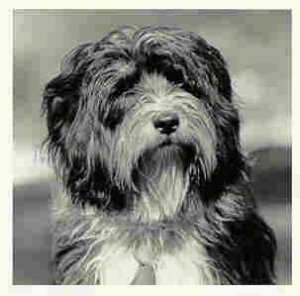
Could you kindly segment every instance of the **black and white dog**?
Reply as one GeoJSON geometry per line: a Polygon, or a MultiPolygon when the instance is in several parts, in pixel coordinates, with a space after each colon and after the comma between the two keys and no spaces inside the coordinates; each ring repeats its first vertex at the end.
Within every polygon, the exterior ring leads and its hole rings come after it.
{"type": "Polygon", "coordinates": [[[224,60],[219,51],[195,34],[178,29],[162,27],[150,27],[135,29],[126,27],[110,33],[99,41],[92,42],[81,45],[68,54],[62,64],[61,73],[47,84],[43,97],[43,109],[46,115],[48,128],[47,142],[49,153],[57,173],[62,181],[63,189],[54,199],[53,257],[55,268],[55,284],[275,284],[274,261],[276,244],[273,232],[257,214],[255,204],[247,185],[246,164],[240,148],[239,137],[239,114],[232,98],[231,80],[224,60]]]}

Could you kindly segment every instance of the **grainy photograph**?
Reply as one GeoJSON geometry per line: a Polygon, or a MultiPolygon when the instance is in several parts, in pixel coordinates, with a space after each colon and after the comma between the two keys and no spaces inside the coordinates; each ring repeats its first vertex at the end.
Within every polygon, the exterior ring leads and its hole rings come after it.
{"type": "Polygon", "coordinates": [[[13,285],[292,285],[291,221],[291,10],[13,10],[13,139],[14,143],[13,192],[13,285]]]}

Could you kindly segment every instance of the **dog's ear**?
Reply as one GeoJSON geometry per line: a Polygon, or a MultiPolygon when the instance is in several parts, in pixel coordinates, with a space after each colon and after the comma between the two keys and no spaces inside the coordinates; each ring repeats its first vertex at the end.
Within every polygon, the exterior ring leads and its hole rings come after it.
{"type": "Polygon", "coordinates": [[[48,129],[48,142],[57,145],[62,145],[67,135],[69,129],[76,115],[79,106],[80,90],[84,74],[88,66],[91,48],[92,43],[88,43],[79,46],[69,53],[62,62],[61,69],[61,73],[49,82],[46,86],[44,90],[42,102],[42,110],[46,116],[48,129]]]}
{"type": "MultiPolygon", "coordinates": [[[[72,200],[84,202],[87,200],[93,201],[98,193],[108,189],[107,183],[104,177],[106,174],[102,172],[102,167],[98,167],[97,170],[93,170],[89,159],[96,159],[95,155],[91,156],[96,151],[89,149],[88,145],[92,139],[92,132],[93,126],[90,122],[90,116],[86,116],[84,90],[86,86],[86,77],[88,68],[95,59],[97,48],[97,43],[88,43],[78,47],[68,54],[63,61],[61,68],[61,73],[50,81],[46,86],[43,94],[42,103],[42,110],[47,119],[48,134],[45,141],[52,164],[57,173],[61,177],[65,187],[71,194],[72,200]],[[93,182],[93,180],[101,180],[101,182],[93,182]],[[99,174],[94,177],[95,171],[99,174]]],[[[97,151],[99,154],[100,148],[97,151]]]]}

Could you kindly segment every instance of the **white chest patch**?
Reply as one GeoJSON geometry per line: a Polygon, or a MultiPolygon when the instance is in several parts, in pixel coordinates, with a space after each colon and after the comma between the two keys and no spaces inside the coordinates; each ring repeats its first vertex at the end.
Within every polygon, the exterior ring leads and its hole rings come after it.
{"type": "Polygon", "coordinates": [[[184,248],[173,254],[164,253],[158,256],[154,261],[150,263],[153,271],[153,276],[148,274],[137,274],[143,271],[135,257],[131,252],[124,249],[119,249],[119,251],[103,262],[103,266],[99,269],[100,283],[106,285],[127,285],[134,284],[138,285],[143,284],[170,285],[187,285],[210,284],[216,284],[217,279],[213,275],[212,271],[204,254],[191,249],[187,244],[184,248]]]}
{"type": "MultiPolygon", "coordinates": [[[[105,217],[101,217],[93,208],[88,208],[84,211],[74,211],[74,215],[78,220],[78,215],[83,215],[83,221],[90,221],[90,227],[79,237],[83,240],[88,239],[94,239],[94,243],[90,245],[85,255],[80,264],[73,269],[74,273],[74,279],[77,280],[76,268],[81,269],[80,276],[84,279],[91,280],[92,283],[106,285],[129,285],[133,284],[137,285],[142,284],[147,284],[166,285],[220,284],[226,282],[214,267],[211,259],[202,243],[198,232],[194,231],[192,227],[180,222],[176,223],[175,222],[160,228],[155,224],[158,229],[143,228],[137,229],[129,224],[109,220],[105,217]],[[169,234],[174,233],[174,237],[169,234]]],[[[72,233],[69,238],[71,240],[76,237],[76,232],[80,231],[82,225],[79,225],[72,233]]],[[[65,221],[64,212],[55,212],[55,213],[65,221]]]]}
{"type": "Polygon", "coordinates": [[[200,284],[200,278],[199,269],[196,264],[191,257],[192,253],[187,253],[187,250],[183,250],[175,254],[165,254],[161,256],[156,266],[156,285],[187,285],[200,284]]]}
{"type": "Polygon", "coordinates": [[[119,249],[118,253],[112,255],[108,260],[104,261],[103,267],[99,270],[100,274],[100,280],[101,284],[108,285],[129,285],[133,280],[136,275],[139,265],[133,256],[133,255],[127,252],[123,249],[119,249]]]}

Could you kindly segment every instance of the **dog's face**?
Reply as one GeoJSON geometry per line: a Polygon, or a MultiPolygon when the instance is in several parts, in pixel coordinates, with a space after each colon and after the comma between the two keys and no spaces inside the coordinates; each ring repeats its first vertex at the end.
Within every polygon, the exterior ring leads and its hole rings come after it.
{"type": "Polygon", "coordinates": [[[124,204],[124,196],[129,194],[138,196],[143,193],[152,198],[158,198],[173,187],[173,194],[186,195],[194,189],[201,193],[202,198],[216,197],[220,191],[240,177],[243,167],[243,161],[239,149],[239,120],[236,108],[232,102],[230,79],[224,62],[219,52],[196,35],[173,29],[149,27],[136,31],[126,29],[111,33],[100,41],[83,45],[71,52],[62,67],[62,73],[47,85],[44,95],[44,108],[47,114],[49,134],[48,139],[49,149],[58,169],[62,172],[66,187],[70,190],[73,197],[81,200],[98,201],[100,205],[124,204]]]}
{"type": "MultiPolygon", "coordinates": [[[[205,176],[210,175],[216,166],[216,131],[204,99],[202,101],[171,83],[163,75],[145,73],[138,84],[115,100],[124,115],[115,126],[109,139],[105,138],[105,146],[110,148],[103,160],[111,170],[110,174],[115,176],[115,182],[120,182],[135,187],[139,185],[143,186],[146,181],[160,179],[162,174],[166,174],[172,167],[181,170],[184,175],[196,158],[201,160],[201,170],[205,176]]],[[[113,108],[110,112],[114,114],[113,108]]]]}

